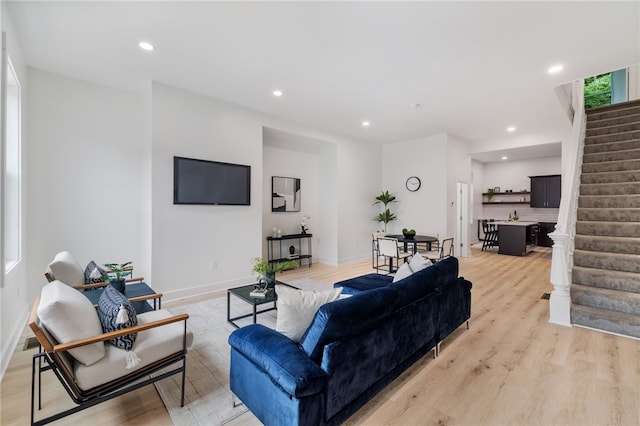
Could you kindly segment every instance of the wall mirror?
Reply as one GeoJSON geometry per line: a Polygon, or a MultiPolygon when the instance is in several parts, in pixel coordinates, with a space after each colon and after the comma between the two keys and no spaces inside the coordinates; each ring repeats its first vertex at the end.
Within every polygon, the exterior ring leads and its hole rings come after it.
{"type": "Polygon", "coordinates": [[[301,202],[301,179],[297,178],[272,176],[272,212],[300,212],[301,202]]]}

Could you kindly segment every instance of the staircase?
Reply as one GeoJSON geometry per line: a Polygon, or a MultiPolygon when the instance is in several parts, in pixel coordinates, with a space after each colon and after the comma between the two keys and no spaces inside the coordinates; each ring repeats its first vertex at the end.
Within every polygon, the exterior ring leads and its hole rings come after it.
{"type": "Polygon", "coordinates": [[[640,101],[634,101],[587,110],[587,122],[580,190],[578,205],[571,291],[571,320],[573,324],[580,325],[629,336],[640,338],[640,101]]]}

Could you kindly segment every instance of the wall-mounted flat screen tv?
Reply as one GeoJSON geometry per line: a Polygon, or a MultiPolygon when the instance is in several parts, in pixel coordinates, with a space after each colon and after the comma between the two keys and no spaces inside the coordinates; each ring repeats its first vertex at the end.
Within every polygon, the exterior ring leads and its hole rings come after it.
{"type": "Polygon", "coordinates": [[[174,157],[174,204],[197,204],[220,205],[250,205],[250,194],[251,166],[243,165],[203,160],[180,157],[174,157]]]}

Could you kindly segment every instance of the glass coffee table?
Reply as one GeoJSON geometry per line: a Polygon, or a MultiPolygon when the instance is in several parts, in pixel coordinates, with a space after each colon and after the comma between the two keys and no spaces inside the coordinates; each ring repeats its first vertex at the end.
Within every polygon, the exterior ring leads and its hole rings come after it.
{"type": "MultiPolygon", "coordinates": [[[[251,297],[250,294],[255,288],[256,284],[252,284],[239,287],[233,288],[227,290],[227,321],[236,328],[241,327],[235,323],[235,321],[244,318],[253,317],[253,323],[257,323],[257,315],[266,312],[272,311],[277,309],[276,305],[277,295],[274,289],[270,289],[266,294],[264,298],[260,297],[251,297]],[[231,294],[248,304],[252,306],[252,312],[247,314],[240,315],[235,317],[231,317],[231,294]],[[264,309],[258,310],[258,306],[272,303],[272,306],[267,307],[264,309]]],[[[285,285],[294,288],[296,288],[280,281],[276,281],[276,284],[285,285]]]]}

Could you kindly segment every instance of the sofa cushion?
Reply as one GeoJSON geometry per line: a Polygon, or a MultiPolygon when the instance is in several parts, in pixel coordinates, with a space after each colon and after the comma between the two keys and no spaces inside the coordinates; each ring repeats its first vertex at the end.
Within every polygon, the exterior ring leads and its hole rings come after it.
{"type": "Polygon", "coordinates": [[[68,285],[73,286],[81,285],[85,284],[85,276],[82,267],[74,257],[68,251],[62,251],[56,255],[53,261],[48,265],[55,280],[58,280],[68,285]]]}
{"type": "Polygon", "coordinates": [[[415,253],[412,257],[409,263],[409,266],[412,272],[414,273],[426,268],[432,265],[432,261],[428,259],[423,257],[420,253],[415,253]]]}
{"type": "Polygon", "coordinates": [[[87,265],[84,270],[85,280],[85,284],[100,283],[108,280],[108,275],[106,271],[95,263],[92,259],[87,265]]]}
{"type": "Polygon", "coordinates": [[[373,290],[361,292],[351,297],[324,304],[317,312],[310,326],[300,341],[300,345],[304,352],[316,363],[320,363],[325,345],[356,333],[369,327],[377,322],[382,321],[394,308],[397,295],[397,288],[385,287],[373,290]]]}
{"type": "Polygon", "coordinates": [[[393,278],[392,276],[380,274],[372,273],[338,282],[334,284],[334,287],[343,287],[342,294],[356,294],[362,291],[381,288],[387,286],[392,282],[393,278]]]}
{"type": "MultiPolygon", "coordinates": [[[[37,314],[44,328],[60,343],[66,343],[102,334],[102,327],[92,303],[82,293],[57,280],[45,285],[41,291],[40,301],[37,310],[37,314]]],[[[105,346],[101,341],[93,344],[72,349],[68,352],[82,364],[89,366],[103,358],[105,354],[105,346]]]]}
{"type": "MultiPolygon", "coordinates": [[[[106,286],[99,299],[98,303],[97,312],[102,326],[102,330],[106,333],[119,330],[137,325],[138,322],[136,312],[131,303],[123,294],[111,285],[106,286]]],[[[131,350],[136,339],[136,333],[126,335],[117,337],[106,341],[117,347],[127,350],[131,350]]]]}
{"type": "Polygon", "coordinates": [[[413,273],[409,263],[404,263],[403,265],[399,267],[394,276],[393,281],[394,282],[398,281],[407,277],[413,273]]]}
{"type": "MultiPolygon", "coordinates": [[[[154,362],[180,351],[183,350],[184,322],[180,321],[139,332],[133,348],[140,361],[136,369],[144,367],[154,362]]],[[[75,363],[75,374],[77,382],[81,389],[86,390],[121,377],[134,371],[126,368],[126,361],[127,351],[111,345],[104,345],[105,351],[105,357],[90,367],[85,366],[75,363]]],[[[162,309],[147,312],[138,316],[138,324],[141,325],[171,317],[173,315],[168,310],[162,309]]],[[[192,346],[193,334],[187,330],[186,341],[186,347],[192,346]]]]}
{"type": "Polygon", "coordinates": [[[310,291],[297,289],[283,285],[276,285],[275,290],[278,296],[277,304],[278,310],[276,326],[276,330],[288,337],[295,342],[298,342],[310,324],[315,314],[319,307],[338,298],[341,293],[342,288],[335,288],[324,291],[310,291]]]}

